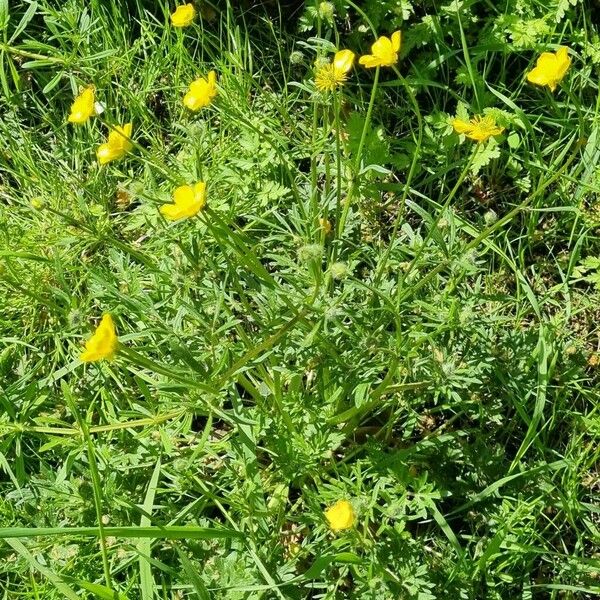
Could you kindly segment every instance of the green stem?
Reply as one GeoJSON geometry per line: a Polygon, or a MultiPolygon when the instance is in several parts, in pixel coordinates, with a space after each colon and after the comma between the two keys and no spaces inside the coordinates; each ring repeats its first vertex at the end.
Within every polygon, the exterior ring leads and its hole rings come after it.
{"type": "Polygon", "coordinates": [[[336,132],[335,138],[336,156],[336,196],[335,219],[336,224],[339,222],[340,216],[342,197],[342,171],[341,148],[341,123],[340,116],[341,104],[339,95],[336,93],[334,96],[334,124],[336,132]]]}
{"type": "MultiPolygon", "coordinates": [[[[310,207],[311,213],[309,223],[310,229],[314,229],[318,221],[318,172],[317,168],[318,152],[313,152],[311,159],[311,184],[310,207]]],[[[313,101],[313,113],[311,137],[311,148],[315,150],[319,126],[319,101],[313,101]]],[[[322,29],[322,23],[319,15],[317,25],[317,38],[320,38],[322,29]]]]}
{"type": "Polygon", "coordinates": [[[66,64],[66,60],[62,58],[52,57],[30,52],[28,51],[13,47],[5,43],[0,43],[0,51],[4,51],[10,54],[24,57],[36,60],[43,60],[54,63],[59,64],[66,64]]]}
{"type": "Polygon", "coordinates": [[[370,124],[379,81],[380,68],[379,65],[376,69],[374,82],[372,87],[370,100],[356,156],[354,168],[354,175],[355,179],[352,183],[345,200],[342,215],[337,230],[337,237],[342,238],[350,206],[352,200],[358,184],[360,165],[361,167],[362,154],[366,140],[367,134],[370,124]]]}

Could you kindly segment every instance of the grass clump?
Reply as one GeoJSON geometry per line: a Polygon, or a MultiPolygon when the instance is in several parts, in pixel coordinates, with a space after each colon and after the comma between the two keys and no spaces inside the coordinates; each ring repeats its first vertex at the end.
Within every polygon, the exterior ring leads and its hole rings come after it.
{"type": "Polygon", "coordinates": [[[6,598],[373,598],[378,599],[593,598],[600,592],[598,439],[600,118],[597,7],[592,3],[554,1],[485,3],[337,2],[184,3],[84,0],[0,2],[0,458],[0,588],[6,598]]]}

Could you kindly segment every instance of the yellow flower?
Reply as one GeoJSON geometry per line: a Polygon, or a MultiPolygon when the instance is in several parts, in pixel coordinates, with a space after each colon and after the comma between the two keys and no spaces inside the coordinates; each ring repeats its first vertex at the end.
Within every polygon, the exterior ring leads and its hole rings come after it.
{"type": "Polygon", "coordinates": [[[568,49],[565,47],[560,47],[556,53],[545,52],[541,54],[536,63],[536,67],[527,74],[527,80],[531,83],[542,86],[548,86],[552,92],[554,91],[565,75],[571,63],[571,59],[568,55],[568,49]]]}
{"type": "Polygon", "coordinates": [[[356,520],[352,505],[346,500],[341,500],[325,510],[325,515],[330,527],[334,531],[338,531],[352,528],[356,520]]]}
{"type": "Polygon", "coordinates": [[[172,221],[192,217],[198,213],[205,205],[207,195],[205,182],[198,182],[193,186],[187,185],[176,188],[173,193],[173,203],[161,206],[159,210],[165,218],[172,221]]]}
{"type": "Polygon", "coordinates": [[[196,111],[204,107],[209,106],[217,94],[216,83],[216,71],[209,71],[207,78],[199,78],[191,83],[188,90],[183,99],[183,104],[192,111],[196,111]]]}
{"type": "Polygon", "coordinates": [[[76,124],[82,124],[88,121],[95,113],[95,90],[94,86],[88,86],[77,96],[71,106],[68,122],[76,124]]]}
{"type": "Polygon", "coordinates": [[[396,31],[391,35],[391,39],[385,36],[381,36],[372,46],[371,51],[372,55],[365,55],[360,58],[359,62],[367,68],[372,68],[380,66],[394,66],[398,61],[398,53],[400,49],[401,41],[401,31],[396,31]]]}
{"type": "Polygon", "coordinates": [[[113,358],[117,350],[118,342],[114,324],[110,314],[104,314],[100,323],[93,335],[85,344],[85,349],[80,356],[80,360],[84,362],[93,362],[105,359],[109,359],[113,358]]]}
{"type": "Polygon", "coordinates": [[[189,26],[193,22],[196,12],[194,6],[190,3],[184,5],[178,6],[174,13],[171,14],[171,21],[173,26],[176,27],[181,28],[189,26]]]}
{"type": "Polygon", "coordinates": [[[490,115],[485,116],[476,116],[467,122],[461,119],[453,119],[452,124],[455,131],[460,134],[464,134],[467,137],[480,143],[485,141],[489,138],[501,134],[505,128],[497,126],[494,118],[490,115]]]}
{"type": "Polygon", "coordinates": [[[347,49],[336,52],[332,63],[328,63],[318,68],[315,77],[315,85],[321,91],[332,91],[346,82],[349,71],[352,69],[355,58],[355,54],[350,50],[347,49]]]}
{"type": "Polygon", "coordinates": [[[132,123],[126,123],[123,127],[117,126],[109,133],[107,142],[100,145],[97,150],[97,158],[101,165],[121,158],[134,147],[130,140],[132,132],[132,123]]]}

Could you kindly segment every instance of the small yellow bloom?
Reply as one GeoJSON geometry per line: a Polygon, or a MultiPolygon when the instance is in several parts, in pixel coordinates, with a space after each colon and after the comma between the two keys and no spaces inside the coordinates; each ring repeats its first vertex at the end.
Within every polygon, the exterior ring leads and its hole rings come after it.
{"type": "Polygon", "coordinates": [[[181,219],[193,217],[206,205],[206,182],[199,182],[192,186],[188,185],[177,187],[173,193],[173,203],[164,205],[160,207],[160,211],[166,219],[174,221],[181,219]]]}
{"type": "Polygon", "coordinates": [[[112,318],[110,314],[105,314],[93,335],[85,344],[85,349],[80,356],[80,360],[84,362],[93,362],[105,359],[109,359],[113,358],[117,350],[118,344],[118,340],[112,318]]]}
{"type": "Polygon", "coordinates": [[[212,101],[217,95],[216,80],[216,71],[209,71],[207,78],[199,78],[191,83],[188,90],[183,99],[183,104],[190,110],[195,111],[210,105],[212,101]]]}
{"type": "Polygon", "coordinates": [[[325,515],[330,527],[334,531],[338,531],[352,528],[356,520],[352,505],[346,500],[341,500],[325,510],[325,515]]]}
{"type": "Polygon", "coordinates": [[[371,47],[372,55],[365,55],[360,58],[359,62],[367,68],[372,68],[380,66],[394,66],[398,61],[398,54],[401,44],[401,31],[395,31],[390,38],[382,35],[371,47]]]}
{"type": "Polygon", "coordinates": [[[554,91],[565,75],[571,64],[571,60],[568,54],[568,49],[565,47],[560,47],[556,53],[545,52],[541,54],[536,63],[536,67],[527,74],[527,80],[531,83],[542,86],[548,86],[552,92],[554,91]]]}
{"type": "Polygon", "coordinates": [[[181,28],[189,26],[193,21],[195,17],[196,13],[194,6],[190,3],[187,4],[176,7],[178,8],[171,15],[171,21],[173,26],[176,27],[181,28]]]}
{"type": "Polygon", "coordinates": [[[71,106],[68,122],[76,124],[82,124],[88,121],[90,117],[95,116],[95,90],[94,86],[88,86],[77,96],[71,106]]]}
{"type": "Polygon", "coordinates": [[[491,137],[501,134],[505,128],[497,126],[494,118],[490,115],[484,116],[476,116],[467,122],[461,119],[453,119],[452,126],[457,133],[462,134],[471,139],[480,143],[485,141],[491,137]]]}
{"type": "Polygon", "coordinates": [[[351,50],[346,49],[337,52],[334,57],[332,62],[319,67],[316,72],[315,79],[315,85],[321,91],[332,91],[346,82],[348,74],[354,65],[355,55],[351,50]]]}
{"type": "Polygon", "coordinates": [[[107,142],[100,145],[96,152],[98,161],[102,165],[121,158],[134,147],[130,140],[132,132],[132,123],[127,123],[122,127],[118,126],[109,132],[108,138],[107,142]]]}

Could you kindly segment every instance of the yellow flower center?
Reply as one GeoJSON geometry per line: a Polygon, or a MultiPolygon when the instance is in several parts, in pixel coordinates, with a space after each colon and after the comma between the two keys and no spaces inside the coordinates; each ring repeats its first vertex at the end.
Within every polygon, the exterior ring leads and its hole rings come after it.
{"type": "Polygon", "coordinates": [[[322,66],[317,70],[315,78],[315,86],[321,91],[332,91],[347,81],[347,73],[336,68],[334,64],[327,64],[322,66]]]}

